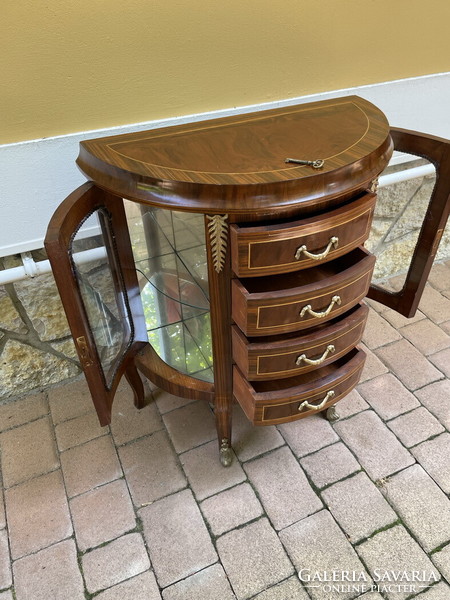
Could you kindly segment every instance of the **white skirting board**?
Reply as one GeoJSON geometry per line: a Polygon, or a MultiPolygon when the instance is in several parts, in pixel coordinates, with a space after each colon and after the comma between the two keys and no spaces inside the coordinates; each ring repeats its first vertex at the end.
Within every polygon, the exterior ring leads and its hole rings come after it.
{"type": "Polygon", "coordinates": [[[0,257],[42,248],[48,222],[55,209],[68,194],[86,180],[75,165],[80,140],[155,128],[255,111],[349,95],[358,95],[372,102],[384,112],[392,126],[402,127],[450,138],[450,72],[425,76],[340,90],[274,102],[136,124],[10,144],[0,146],[0,257]]]}

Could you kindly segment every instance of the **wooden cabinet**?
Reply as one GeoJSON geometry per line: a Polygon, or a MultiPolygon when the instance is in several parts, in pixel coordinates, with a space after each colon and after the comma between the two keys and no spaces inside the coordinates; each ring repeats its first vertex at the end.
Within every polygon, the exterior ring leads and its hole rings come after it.
{"type": "Polygon", "coordinates": [[[79,355],[101,423],[109,424],[115,391],[124,374],[134,390],[136,407],[146,404],[139,372],[170,393],[213,403],[222,465],[231,463],[231,405],[235,398],[255,425],[283,423],[325,411],[329,418],[336,418],[335,404],[358,383],[366,355],[357,345],[362,337],[368,311],[363,301],[367,294],[409,316],[415,311],[449,213],[450,154],[448,141],[400,130],[391,130],[383,114],[375,106],[357,96],[82,142],[77,164],[91,181],[72,193],[57,209],[48,229],[46,246],[79,355]],[[448,178],[438,180],[403,290],[396,295],[370,286],[375,259],[365,248],[376,203],[376,179],[388,162],[394,147],[428,157],[448,178]]]}

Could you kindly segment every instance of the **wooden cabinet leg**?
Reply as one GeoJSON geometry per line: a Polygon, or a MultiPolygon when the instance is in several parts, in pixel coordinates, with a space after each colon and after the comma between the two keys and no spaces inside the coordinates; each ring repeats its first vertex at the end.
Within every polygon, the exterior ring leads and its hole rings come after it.
{"type": "Polygon", "coordinates": [[[133,392],[134,396],[134,403],[137,409],[142,409],[147,403],[145,396],[145,392],[142,380],[134,363],[135,362],[130,362],[127,367],[125,371],[125,376],[133,392]]]}
{"type": "Polygon", "coordinates": [[[208,270],[212,340],[214,380],[214,408],[218,438],[220,462],[224,466],[229,466],[232,461],[231,438],[232,380],[231,320],[230,314],[231,300],[231,277],[230,260],[228,244],[228,230],[227,215],[217,215],[211,216],[205,215],[206,242],[208,261],[208,270]]]}
{"type": "Polygon", "coordinates": [[[232,399],[223,396],[215,398],[215,405],[214,407],[219,446],[219,454],[221,464],[226,467],[231,465],[232,461],[231,438],[231,433],[232,399]]]}

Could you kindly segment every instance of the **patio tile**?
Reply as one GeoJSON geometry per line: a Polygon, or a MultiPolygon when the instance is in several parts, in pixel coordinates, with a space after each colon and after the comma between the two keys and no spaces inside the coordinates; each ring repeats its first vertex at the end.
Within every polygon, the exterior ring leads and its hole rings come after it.
{"type": "Polygon", "coordinates": [[[263,510],[260,503],[251,487],[247,482],[220,493],[203,501],[200,506],[204,516],[210,527],[213,534],[217,536],[256,518],[262,515],[263,510]]]}
{"type": "Polygon", "coordinates": [[[128,385],[121,384],[115,397],[112,410],[111,431],[116,445],[121,445],[144,436],[150,434],[163,428],[163,424],[153,399],[147,406],[139,410],[134,406],[133,397],[133,393],[128,385]]]}
{"type": "Polygon", "coordinates": [[[388,308],[387,310],[382,313],[384,318],[396,329],[399,330],[403,327],[412,323],[418,322],[426,316],[419,310],[417,310],[413,318],[408,318],[393,310],[388,308]]]}
{"type": "Polygon", "coordinates": [[[294,576],[270,588],[254,597],[252,600],[309,600],[309,597],[296,576],[294,576]]]}
{"type": "Polygon", "coordinates": [[[450,429],[450,412],[449,408],[450,388],[450,380],[446,379],[427,386],[415,392],[415,394],[422,404],[427,407],[430,412],[436,416],[441,423],[448,429],[450,429]]]}
{"type": "Polygon", "coordinates": [[[78,566],[76,548],[73,540],[66,540],[29,556],[20,559],[13,564],[16,600],[63,600],[67,599],[74,600],[85,600],[84,590],[82,577],[78,566]]]}
{"type": "Polygon", "coordinates": [[[109,436],[104,436],[93,440],[81,446],[69,449],[60,455],[61,463],[65,481],[68,496],[71,497],[81,494],[100,485],[104,484],[121,477],[122,473],[115,449],[109,436]]]}
{"type": "Polygon", "coordinates": [[[450,346],[450,336],[445,333],[440,327],[429,320],[426,319],[402,328],[402,335],[410,341],[422,354],[427,355],[433,354],[450,346]]]}
{"type": "Polygon", "coordinates": [[[8,587],[12,585],[12,580],[10,558],[8,543],[8,534],[6,530],[2,530],[0,533],[0,588],[3,589],[8,587]]]}
{"type": "Polygon", "coordinates": [[[163,592],[163,600],[234,600],[236,597],[231,588],[223,569],[219,564],[215,564],[167,588],[163,592]]]}
{"type": "Polygon", "coordinates": [[[389,421],[388,426],[396,435],[405,446],[409,448],[434,436],[444,431],[444,429],[437,419],[424,407],[420,407],[406,414],[389,421]]]}
{"type": "Polygon", "coordinates": [[[48,396],[52,418],[55,424],[81,415],[95,410],[86,381],[83,379],[78,381],[52,388],[48,390],[48,396]]]}
{"type": "Polygon", "coordinates": [[[4,486],[9,487],[55,469],[59,466],[51,424],[48,416],[35,421],[0,434],[1,460],[4,486]]]}
{"type": "Polygon", "coordinates": [[[321,509],[323,504],[311,487],[304,473],[289,448],[283,447],[272,452],[264,457],[256,459],[244,465],[245,471],[256,490],[269,518],[277,531],[321,509]]]}
{"type": "Polygon", "coordinates": [[[342,443],[338,442],[304,458],[300,461],[302,466],[305,470],[315,485],[320,488],[340,480],[361,469],[361,467],[352,454],[342,443]]]}
{"type": "Polygon", "coordinates": [[[214,416],[207,402],[203,401],[198,401],[168,413],[163,416],[164,422],[175,448],[178,453],[186,451],[216,438],[217,437],[214,419],[214,416]]]}
{"type": "Polygon", "coordinates": [[[233,413],[232,444],[234,451],[242,463],[271,450],[284,445],[284,440],[278,431],[275,426],[260,427],[256,427],[252,425],[243,412],[240,406],[234,406],[233,413]]]}
{"type": "MultiPolygon", "coordinates": [[[[440,575],[427,556],[420,547],[407,532],[403,526],[399,525],[377,534],[357,547],[357,551],[374,577],[377,572],[376,578],[380,580],[385,572],[397,571],[410,573],[412,569],[416,571],[425,571],[428,578],[432,572],[436,578],[440,580],[440,575]]],[[[379,581],[380,589],[391,600],[403,600],[415,593],[410,591],[403,591],[399,588],[385,589],[381,588],[383,581],[379,581]]],[[[417,584],[416,594],[421,591],[417,584]]],[[[392,585],[393,582],[387,581],[383,583],[392,585]]]]}
{"type": "Polygon", "coordinates": [[[434,564],[437,566],[441,573],[448,582],[450,582],[450,544],[439,551],[435,553],[433,553],[431,557],[434,564]]]}
{"type": "Polygon", "coordinates": [[[440,291],[450,290],[450,268],[446,264],[442,263],[437,263],[433,265],[428,278],[429,283],[436,289],[440,291]]]}
{"type": "Polygon", "coordinates": [[[397,517],[378,489],[370,480],[365,473],[359,473],[354,476],[333,485],[322,492],[322,498],[339,524],[347,535],[350,542],[354,544],[368,537],[376,531],[396,521],[397,517]]]}
{"type": "Polygon", "coordinates": [[[115,540],[104,546],[87,553],[82,557],[82,562],[84,575],[88,592],[93,593],[135,576],[150,568],[150,562],[140,533],[131,533],[115,540]]]}
{"type": "Polygon", "coordinates": [[[180,460],[188,479],[192,489],[198,501],[202,500],[214,494],[244,481],[246,477],[238,461],[234,458],[232,463],[228,468],[223,468],[220,462],[219,455],[219,450],[217,440],[208,443],[180,455],[180,460]]]}
{"type": "Polygon", "coordinates": [[[0,431],[4,431],[8,429],[22,425],[35,420],[49,413],[49,408],[45,393],[34,394],[23,399],[14,401],[0,406],[0,431]]]}
{"type": "Polygon", "coordinates": [[[1,592],[0,593],[0,600],[13,600],[12,592],[8,590],[9,591],[1,592]]]}
{"type": "Polygon", "coordinates": [[[228,533],[217,539],[217,548],[223,565],[236,595],[239,600],[247,599],[270,586],[281,581],[295,572],[275,532],[266,519],[262,518],[258,521],[228,533]]]}
{"type": "Polygon", "coordinates": [[[414,463],[414,459],[410,454],[400,443],[394,435],[373,411],[367,411],[335,424],[335,428],[345,443],[356,455],[360,463],[373,480],[385,477],[414,463]]]}
{"type": "Polygon", "coordinates": [[[373,379],[373,378],[388,372],[388,369],[373,351],[368,348],[363,344],[361,344],[361,347],[364,351],[366,355],[366,358],[362,373],[361,375],[360,382],[364,382],[373,379]]]}
{"type": "Polygon", "coordinates": [[[278,426],[281,433],[296,456],[301,457],[316,451],[336,441],[339,439],[329,422],[324,419],[321,415],[315,415],[300,420],[278,426]]]}
{"type": "Polygon", "coordinates": [[[161,600],[161,596],[154,576],[152,572],[147,571],[143,573],[116,585],[102,592],[95,596],[95,600],[161,600]]]}
{"type": "Polygon", "coordinates": [[[415,447],[412,451],[413,454],[424,469],[441,488],[446,494],[450,494],[450,434],[446,432],[432,440],[427,441],[415,447]]]}
{"type": "Polygon", "coordinates": [[[432,586],[428,590],[421,594],[415,597],[418,600],[447,600],[450,596],[450,587],[442,581],[437,584],[432,586]]]}
{"type": "Polygon", "coordinates": [[[366,346],[372,350],[379,347],[397,340],[401,339],[401,335],[379,314],[374,310],[370,310],[363,336],[363,341],[366,346]]]}
{"type": "Polygon", "coordinates": [[[450,540],[450,501],[438,486],[420,466],[416,464],[389,479],[381,489],[405,524],[424,549],[428,552],[450,540]]]}
{"type": "Polygon", "coordinates": [[[62,422],[55,427],[55,431],[58,447],[61,452],[75,446],[80,445],[105,434],[109,432],[109,427],[101,427],[95,413],[87,413],[87,414],[62,422]]]}
{"type": "Polygon", "coordinates": [[[134,504],[139,507],[179,490],[186,486],[186,481],[176,455],[164,430],[119,448],[119,455],[134,504]]]}
{"type": "Polygon", "coordinates": [[[190,490],[184,490],[155,502],[139,511],[143,524],[145,537],[153,566],[159,585],[165,587],[191,575],[217,561],[217,556],[200,512],[190,490]]]}
{"type": "MultiPolygon", "coordinates": [[[[300,580],[305,579],[301,572],[307,573],[335,571],[338,573],[342,571],[364,573],[369,581],[370,579],[358,556],[328,511],[323,510],[287,528],[280,532],[280,538],[296,568],[300,576],[300,580]]],[[[341,600],[355,597],[358,593],[338,592],[328,592],[322,587],[308,587],[308,582],[303,583],[314,600],[341,600]]]]}
{"type": "Polygon", "coordinates": [[[73,520],[78,547],[83,551],[109,541],[136,527],[136,520],[128,489],[124,480],[120,479],[74,498],[70,502],[70,508],[73,520]]]}
{"type": "Polygon", "coordinates": [[[182,407],[195,402],[195,400],[182,398],[173,395],[161,389],[157,388],[153,393],[153,396],[157,406],[160,413],[163,414],[182,407]]]}
{"type": "Polygon", "coordinates": [[[14,559],[30,553],[34,552],[70,536],[73,532],[61,473],[59,470],[33,479],[6,491],[6,504],[12,555],[14,559]]]}
{"type": "Polygon", "coordinates": [[[0,529],[4,528],[6,525],[6,519],[4,502],[3,495],[4,494],[0,493],[0,529]]]}
{"type": "Polygon", "coordinates": [[[378,349],[377,354],[408,389],[412,391],[442,378],[442,374],[407,340],[402,340],[391,345],[378,349]]]}
{"type": "MultiPolygon", "coordinates": [[[[443,331],[450,335],[450,320],[443,323],[440,323],[440,326],[443,331]]],[[[450,300],[450,292],[445,293],[450,300]]]]}
{"type": "Polygon", "coordinates": [[[421,311],[433,321],[438,324],[445,321],[449,320],[450,314],[450,301],[429,285],[427,285],[424,290],[421,302],[419,306],[421,311]]]}
{"type": "Polygon", "coordinates": [[[446,349],[430,356],[429,359],[447,378],[450,378],[450,349],[446,349]]]}
{"type": "Polygon", "coordinates": [[[412,393],[395,377],[390,373],[386,373],[358,386],[358,390],[363,397],[383,420],[390,419],[421,405],[412,393]]]}
{"type": "Polygon", "coordinates": [[[336,405],[338,414],[340,419],[348,417],[363,411],[370,408],[366,401],[362,397],[360,393],[354,388],[349,394],[339,401],[340,402],[336,405]]]}

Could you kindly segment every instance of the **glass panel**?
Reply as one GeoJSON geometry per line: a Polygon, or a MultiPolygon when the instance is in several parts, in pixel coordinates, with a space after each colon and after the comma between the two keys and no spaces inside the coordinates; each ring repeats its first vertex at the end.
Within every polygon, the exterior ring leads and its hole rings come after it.
{"type": "Polygon", "coordinates": [[[436,180],[434,165],[425,159],[405,153],[395,152],[390,164],[381,175],[376,208],[370,236],[365,246],[378,257],[373,277],[378,286],[397,291],[402,289],[414,250],[436,180]]]}
{"type": "Polygon", "coordinates": [[[107,209],[99,209],[90,215],[82,224],[72,241],[70,251],[75,273],[90,329],[92,333],[99,359],[101,364],[107,387],[110,389],[115,372],[132,340],[131,314],[126,303],[126,295],[115,253],[107,209]],[[85,231],[96,231],[101,233],[91,237],[85,237],[85,231]]]}
{"type": "Polygon", "coordinates": [[[150,343],[161,358],[168,364],[181,372],[206,381],[213,382],[211,334],[208,291],[207,263],[203,215],[182,213],[147,207],[126,201],[125,205],[147,327],[150,343]]]}

